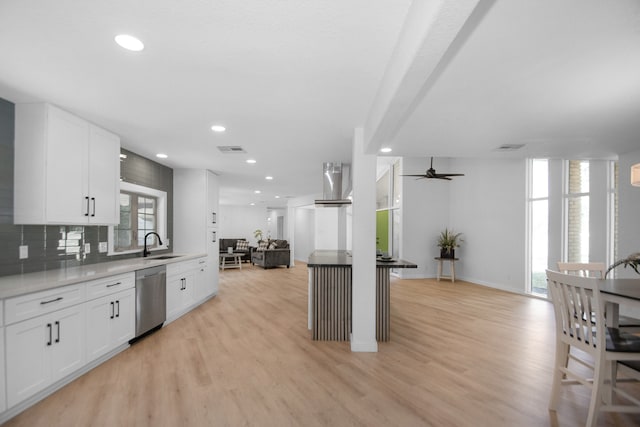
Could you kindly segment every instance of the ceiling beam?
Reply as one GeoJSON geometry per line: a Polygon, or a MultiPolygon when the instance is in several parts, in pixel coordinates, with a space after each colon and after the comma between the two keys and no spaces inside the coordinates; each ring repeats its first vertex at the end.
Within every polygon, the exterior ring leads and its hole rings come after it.
{"type": "MultiPolygon", "coordinates": [[[[415,0],[409,9],[405,23],[370,110],[364,127],[365,151],[371,154],[375,153],[393,138],[402,125],[425,95],[432,84],[445,55],[478,5],[483,0],[463,0],[457,1],[437,0],[415,0]]],[[[487,5],[493,1],[483,1],[487,5]]]]}

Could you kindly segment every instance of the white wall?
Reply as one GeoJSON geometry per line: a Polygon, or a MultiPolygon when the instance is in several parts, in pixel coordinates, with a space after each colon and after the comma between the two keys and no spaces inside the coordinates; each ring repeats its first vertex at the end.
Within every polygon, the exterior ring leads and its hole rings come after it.
{"type": "Polygon", "coordinates": [[[525,293],[526,182],[526,159],[455,159],[450,162],[450,172],[465,173],[464,177],[456,178],[451,182],[450,225],[457,231],[463,233],[464,243],[455,251],[460,260],[457,264],[456,273],[461,279],[519,293],[525,293]]]}
{"type": "MultiPolygon", "coordinates": [[[[412,177],[403,177],[401,182],[402,194],[400,253],[400,258],[417,264],[417,269],[399,269],[399,275],[404,278],[436,277],[436,265],[433,257],[439,256],[439,249],[436,245],[437,236],[446,227],[451,227],[449,219],[449,198],[451,182],[432,179],[416,179],[412,177]]],[[[411,174],[424,173],[429,166],[426,158],[403,158],[401,174],[411,174]]],[[[450,168],[448,159],[434,159],[434,163],[438,170],[449,172],[450,168]]]]}
{"type": "MultiPolygon", "coordinates": [[[[640,187],[635,187],[630,185],[630,168],[633,164],[640,163],[640,150],[621,155],[619,159],[619,224],[618,247],[618,258],[624,258],[633,253],[640,252],[640,187]]],[[[628,268],[619,267],[615,269],[617,277],[622,278],[637,278],[639,277],[632,269],[628,268]]]]}
{"type": "Polygon", "coordinates": [[[250,206],[243,206],[221,205],[219,208],[220,212],[219,217],[219,238],[244,238],[255,245],[256,243],[253,232],[257,229],[261,229],[264,233],[263,238],[267,237],[266,233],[268,228],[267,213],[266,207],[250,206]]]}
{"type": "Polygon", "coordinates": [[[315,223],[314,227],[315,233],[315,249],[322,250],[332,250],[345,249],[346,241],[345,237],[346,229],[346,212],[345,208],[331,207],[321,207],[315,209],[315,223]]]}
{"type": "Polygon", "coordinates": [[[314,251],[315,245],[315,233],[313,232],[315,224],[315,208],[295,208],[295,229],[294,233],[295,237],[294,255],[294,259],[307,262],[310,254],[314,251]]]}

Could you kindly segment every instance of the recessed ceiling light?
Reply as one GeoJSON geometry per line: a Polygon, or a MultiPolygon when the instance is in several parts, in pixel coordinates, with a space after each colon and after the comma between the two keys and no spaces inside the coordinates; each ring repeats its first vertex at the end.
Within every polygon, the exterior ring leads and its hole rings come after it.
{"type": "Polygon", "coordinates": [[[219,125],[213,125],[212,127],[211,125],[211,130],[215,132],[223,132],[227,129],[223,126],[219,125]]]}
{"type": "Polygon", "coordinates": [[[252,159],[247,159],[246,162],[250,164],[255,164],[256,162],[256,160],[252,159]]]}
{"type": "Polygon", "coordinates": [[[275,198],[278,199],[281,197],[278,195],[276,195],[275,198]]]}
{"type": "Polygon", "coordinates": [[[140,51],[144,49],[144,44],[140,40],[133,36],[129,35],[122,34],[115,36],[115,40],[117,44],[126,49],[132,51],[140,51]]]}
{"type": "Polygon", "coordinates": [[[268,180],[273,180],[273,177],[271,176],[266,176],[265,179],[268,180]]]}
{"type": "Polygon", "coordinates": [[[262,192],[259,190],[255,190],[254,192],[255,194],[259,194],[262,192]]]}
{"type": "Polygon", "coordinates": [[[253,202],[249,204],[252,206],[253,206],[256,204],[253,202]]]}
{"type": "Polygon", "coordinates": [[[385,147],[380,149],[380,152],[384,153],[388,153],[392,151],[392,149],[388,147],[385,147]]]}
{"type": "Polygon", "coordinates": [[[155,155],[157,156],[156,157],[163,159],[169,158],[167,157],[169,156],[163,153],[159,153],[155,155]]]}

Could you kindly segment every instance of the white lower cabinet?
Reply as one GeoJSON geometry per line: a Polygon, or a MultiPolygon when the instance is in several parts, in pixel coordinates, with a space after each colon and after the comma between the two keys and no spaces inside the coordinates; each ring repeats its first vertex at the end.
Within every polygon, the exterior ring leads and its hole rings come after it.
{"type": "Polygon", "coordinates": [[[74,306],[14,324],[6,327],[6,358],[7,404],[11,407],[66,376],[81,368],[84,364],[85,313],[83,304],[74,306]]]}
{"type": "Polygon", "coordinates": [[[132,288],[86,302],[87,322],[86,335],[87,363],[94,360],[133,338],[135,334],[135,289],[132,288]]]}
{"type": "Polygon", "coordinates": [[[195,288],[195,270],[188,270],[178,275],[173,275],[168,277],[166,287],[167,292],[166,309],[166,317],[170,320],[182,314],[184,310],[195,302],[194,292],[195,288]]]}
{"type": "Polygon", "coordinates": [[[195,297],[196,301],[201,301],[209,296],[214,293],[213,281],[210,273],[211,269],[208,264],[207,258],[203,258],[198,260],[198,267],[195,273],[195,297]]]}
{"type": "MultiPolygon", "coordinates": [[[[5,368],[4,370],[5,362],[5,328],[0,326],[0,413],[6,410],[7,406],[6,399],[6,387],[5,368]]],[[[0,306],[2,305],[0,302],[0,306]]],[[[1,309],[0,312],[1,315],[1,309]]]]}

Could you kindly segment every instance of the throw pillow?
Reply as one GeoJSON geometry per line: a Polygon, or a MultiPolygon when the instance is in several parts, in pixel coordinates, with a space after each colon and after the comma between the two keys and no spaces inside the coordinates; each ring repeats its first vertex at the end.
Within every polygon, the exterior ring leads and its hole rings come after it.
{"type": "Polygon", "coordinates": [[[271,249],[275,249],[277,248],[277,244],[275,242],[271,242],[268,247],[268,249],[273,250],[271,249]]]}
{"type": "Polygon", "coordinates": [[[248,248],[248,241],[244,240],[237,240],[236,245],[236,250],[247,250],[248,248]]]}
{"type": "Polygon", "coordinates": [[[260,241],[258,244],[257,252],[258,251],[263,251],[267,249],[268,247],[268,242],[266,241],[260,241]]]}

